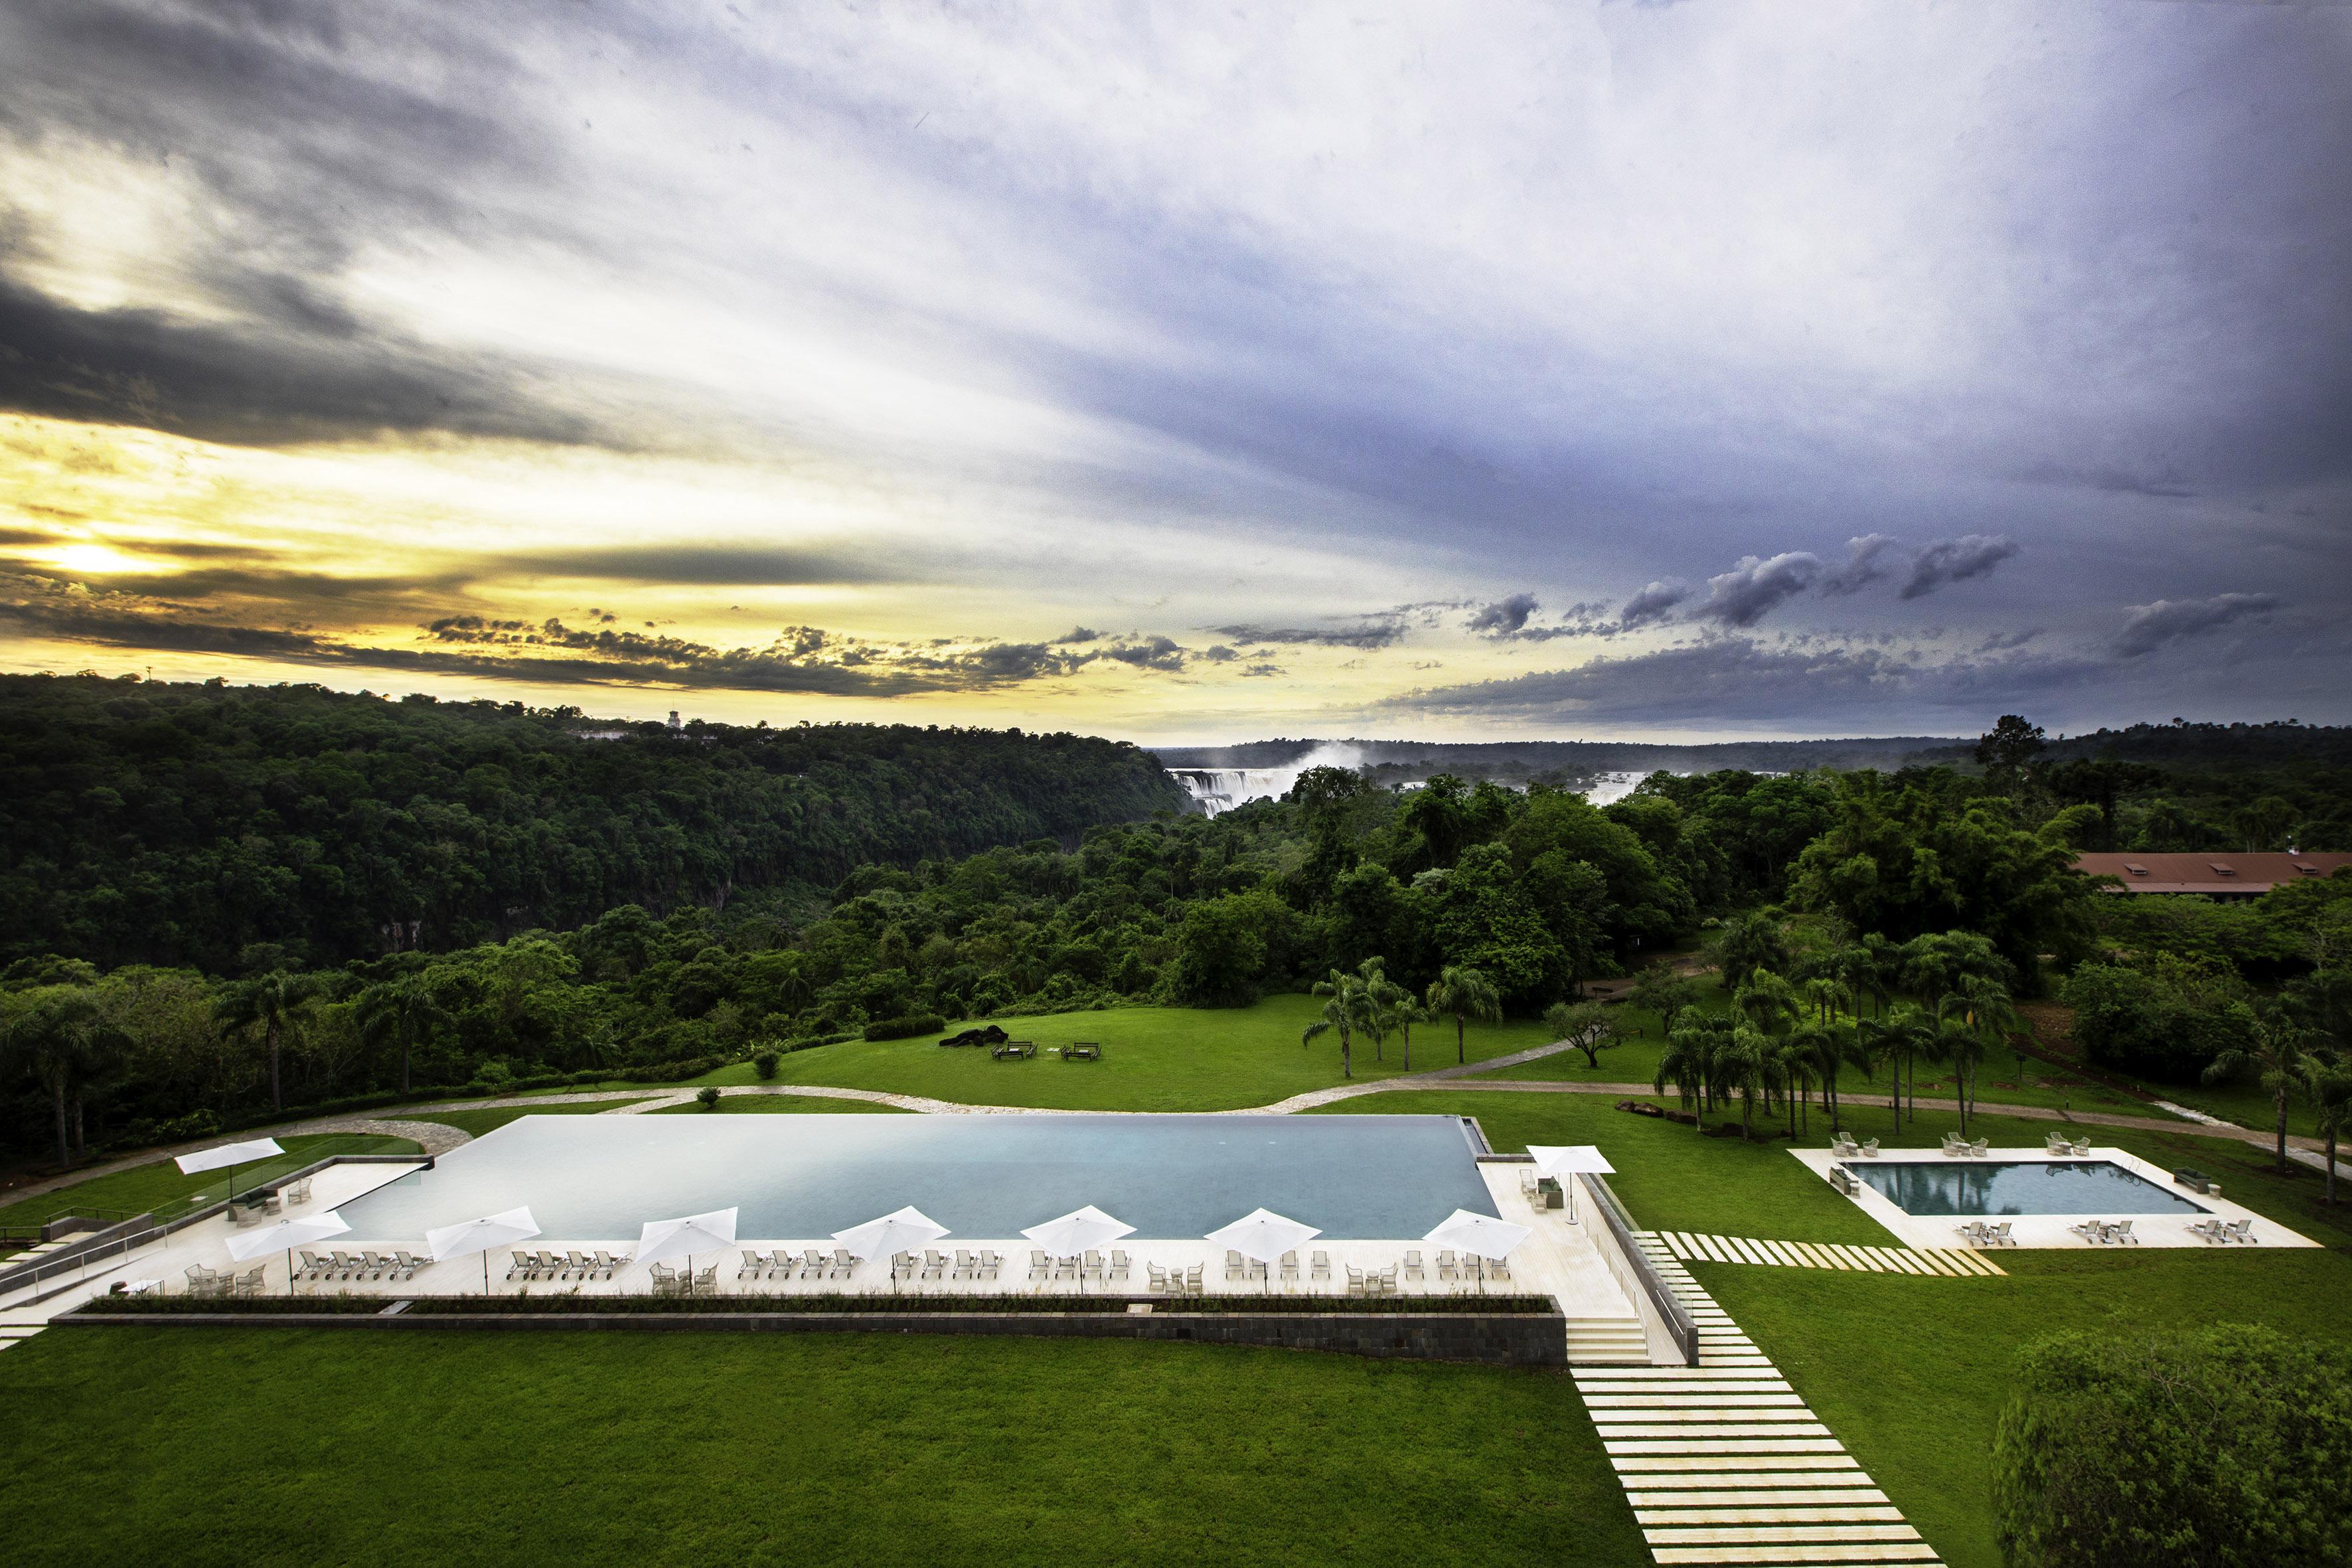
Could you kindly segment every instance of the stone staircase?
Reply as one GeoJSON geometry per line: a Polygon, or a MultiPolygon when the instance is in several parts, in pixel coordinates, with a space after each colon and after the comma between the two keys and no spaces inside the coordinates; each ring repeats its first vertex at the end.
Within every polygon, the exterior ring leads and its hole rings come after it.
{"type": "Polygon", "coordinates": [[[1646,1332],[1639,1318],[1573,1318],[1567,1320],[1567,1358],[1570,1364],[1646,1364],[1650,1361],[1646,1332]]]}
{"type": "Polygon", "coordinates": [[[1572,1368],[1575,1379],[1656,1562],[1662,1564],[1827,1564],[1911,1568],[1939,1564],[1940,1559],[1748,1337],[1694,1280],[1671,1247],[1657,1233],[1639,1232],[1637,1245],[1698,1326],[1698,1366],[1572,1368]]]}

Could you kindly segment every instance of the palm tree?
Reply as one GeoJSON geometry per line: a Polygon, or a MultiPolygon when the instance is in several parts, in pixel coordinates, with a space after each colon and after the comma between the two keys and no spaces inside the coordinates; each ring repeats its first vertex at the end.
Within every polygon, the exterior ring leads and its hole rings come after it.
{"type": "Polygon", "coordinates": [[[1311,994],[1327,998],[1320,1019],[1307,1026],[1301,1036],[1303,1047],[1326,1032],[1336,1030],[1339,1038],[1344,1077],[1351,1078],[1351,1042],[1353,1032],[1364,1024],[1369,1005],[1362,978],[1334,967],[1327,981],[1316,983],[1311,994]]]}
{"type": "Polygon", "coordinates": [[[1773,911],[1755,910],[1726,921],[1719,941],[1719,962],[1723,984],[1735,990],[1746,984],[1749,976],[1759,969],[1777,971],[1786,965],[1788,953],[1780,919],[1773,911]]]}
{"type": "Polygon", "coordinates": [[[1788,1129],[1792,1137],[1798,1134],[1801,1108],[1810,1109],[1809,1094],[1814,1073],[1815,1059],[1812,1042],[1804,1036],[1813,1026],[1806,1025],[1784,1037],[1764,1036],[1764,1076],[1768,1088],[1777,1088],[1781,1094],[1788,1129]]]}
{"type": "Polygon", "coordinates": [[[1706,1097],[1721,1019],[1708,1019],[1675,1030],[1667,1038],[1655,1071],[1653,1091],[1663,1093],[1671,1081],[1685,1106],[1696,1104],[1703,1112],[1706,1108],[1706,1097]]]}
{"type": "Polygon", "coordinates": [[[1450,965],[1442,968],[1439,977],[1428,987],[1428,1005],[1433,1014],[1451,1016],[1457,1025],[1457,1063],[1466,1063],[1465,1028],[1468,1019],[1498,1024],[1502,1016],[1499,996],[1487,978],[1475,967],[1450,965]]]}
{"type": "Polygon", "coordinates": [[[2261,1088],[2273,1097],[2276,1118],[2276,1170],[2283,1174],[2286,1172],[2287,1112],[2290,1098],[2306,1090],[2308,1072],[2314,1062],[2305,1047],[2305,1033],[2282,1014],[2273,1012],[2258,1023],[2250,1044],[2236,1046],[2222,1051],[2202,1075],[2208,1084],[2233,1077],[2250,1067],[2256,1069],[2261,1088]]]}
{"type": "Polygon", "coordinates": [[[1358,969],[1364,987],[1365,1007],[1362,1027],[1376,1046],[1376,1060],[1384,1061],[1383,1045],[1386,1033],[1399,1025],[1398,1005],[1412,1002],[1411,992],[1386,977],[1383,959],[1377,956],[1365,959],[1358,969]]]}
{"type": "Polygon", "coordinates": [[[42,986],[8,998],[5,1015],[0,1017],[0,1035],[9,1057],[20,1060],[52,1098],[59,1167],[69,1164],[73,1156],[68,1135],[68,1102],[79,1082],[130,1048],[129,1037],[109,1018],[89,988],[72,985],[42,986]]]}
{"type": "Polygon", "coordinates": [[[1720,1094],[1738,1093],[1741,1102],[1743,1140],[1752,1136],[1752,1117],[1757,1096],[1769,1092],[1769,1074],[1772,1049],[1771,1038],[1749,1026],[1736,1026],[1717,1052],[1710,1074],[1720,1094]]]}
{"type": "Polygon", "coordinates": [[[1391,1004],[1391,1014],[1401,1032],[1403,1053],[1403,1073],[1411,1074],[1411,1030],[1415,1024],[1424,1024],[1433,1021],[1435,1016],[1407,990],[1399,986],[1400,998],[1391,1004]]]}
{"type": "Polygon", "coordinates": [[[411,1091],[411,1058],[413,1046],[449,1016],[438,1004],[422,975],[410,975],[372,986],[357,999],[358,1014],[362,1037],[373,1046],[388,1037],[397,1040],[400,1052],[400,1087],[404,1094],[411,1091]]]}
{"type": "Polygon", "coordinates": [[[1969,998],[1958,993],[1947,993],[1937,1004],[1934,1053],[1938,1059],[1949,1061],[1955,1069],[1960,1134],[1966,1136],[1971,1100],[1970,1089],[1975,1069],[1985,1055],[1985,1041],[1969,1009],[1969,998]]]}
{"type": "Polygon", "coordinates": [[[1802,1014],[1798,995],[1788,981],[1769,970],[1756,969],[1735,993],[1734,1008],[1759,1031],[1772,1034],[1802,1014]]]}
{"type": "Polygon", "coordinates": [[[317,993],[317,981],[313,976],[280,970],[232,984],[218,1004],[218,1018],[225,1029],[257,1028],[262,1033],[268,1055],[273,1110],[283,1110],[280,1068],[280,1045],[289,1030],[299,1026],[299,1008],[317,993]]]}
{"type": "Polygon", "coordinates": [[[1885,1017],[1864,1021],[1860,1026],[1862,1042],[1872,1061],[1887,1063],[1892,1069],[1892,1106],[1895,1128],[1900,1131],[1903,1114],[1905,1069],[1915,1062],[1918,1053],[1927,1047],[1934,1030],[1934,1019],[1927,1012],[1909,1003],[1895,1006],[1885,1017]]]}
{"type": "Polygon", "coordinates": [[[2338,1062],[2323,1065],[2315,1062],[2307,1067],[2305,1092],[2315,1111],[2318,1130],[2326,1140],[2326,1203],[2336,1204],[2336,1168],[2340,1133],[2352,1123],[2352,1063],[2338,1062]]]}

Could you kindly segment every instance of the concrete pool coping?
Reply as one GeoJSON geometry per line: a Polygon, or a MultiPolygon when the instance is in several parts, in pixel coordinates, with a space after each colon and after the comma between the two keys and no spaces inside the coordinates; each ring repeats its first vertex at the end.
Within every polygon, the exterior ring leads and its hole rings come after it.
{"type": "Polygon", "coordinates": [[[1824,1150],[1792,1149],[1788,1152],[1827,1184],[1832,1166],[1947,1165],[2112,1163],[2200,1208],[2204,1214],[2084,1214],[1982,1216],[1912,1215],[1863,1181],[1848,1199],[1907,1247],[1916,1249],[1943,1249],[1967,1246],[1958,1228],[1972,1217],[2010,1224],[2015,1247],[2042,1249],[2075,1248],[2114,1252],[2130,1248],[2091,1242],[2071,1228],[2090,1220],[2132,1221],[2132,1233],[2141,1247],[2197,1248],[2245,1246],[2240,1243],[2214,1244],[2188,1230],[2189,1226],[2210,1219],[2252,1222],[2252,1234],[2263,1247],[2316,1247],[2322,1245],[2224,1197],[2196,1193],[2174,1183],[2171,1172],[2117,1147],[2094,1147],[2087,1155],[2053,1155],[2045,1149],[1992,1148],[1980,1156],[1957,1157],[1925,1149],[1887,1149],[1874,1160],[1824,1150]]]}

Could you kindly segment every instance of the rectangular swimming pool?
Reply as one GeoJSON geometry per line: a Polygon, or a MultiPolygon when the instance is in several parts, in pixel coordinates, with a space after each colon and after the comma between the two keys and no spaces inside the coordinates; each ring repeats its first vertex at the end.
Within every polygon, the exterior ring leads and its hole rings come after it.
{"type": "Polygon", "coordinates": [[[434,1167],[341,1206],[355,1241],[413,1242],[430,1228],[528,1205],[547,1237],[572,1240],[635,1239],[641,1223],[737,1205],[739,1237],[811,1241],[911,1204],[962,1238],[1000,1239],[1090,1203],[1138,1228],[1136,1239],[1196,1238],[1261,1206],[1318,1227],[1332,1240],[1418,1238],[1458,1208],[1496,1215],[1465,1125],[1450,1116],[981,1115],[739,1117],[690,1115],[525,1117],[440,1157],[434,1167]]]}
{"type": "Polygon", "coordinates": [[[1910,1215],[1980,1216],[2021,1215],[2203,1214],[2205,1208],[2109,1161],[1995,1163],[1849,1161],[1844,1167],[1910,1215]]]}

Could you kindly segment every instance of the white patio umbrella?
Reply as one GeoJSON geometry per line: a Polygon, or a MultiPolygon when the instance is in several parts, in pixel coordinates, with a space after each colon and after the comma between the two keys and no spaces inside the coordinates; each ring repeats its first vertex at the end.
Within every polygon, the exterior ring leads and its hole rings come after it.
{"type": "MultiPolygon", "coordinates": [[[[1024,1230],[1020,1233],[1056,1258],[1073,1257],[1132,1234],[1136,1228],[1090,1205],[1024,1230]]],[[[1083,1272],[1079,1279],[1083,1289],[1083,1272]]]]}
{"type": "MultiPolygon", "coordinates": [[[[877,1219],[834,1234],[833,1240],[861,1261],[877,1257],[888,1258],[908,1248],[922,1247],[950,1234],[949,1228],[938,1224],[910,1205],[877,1219]]],[[[892,1274],[892,1288],[895,1292],[896,1275],[892,1274]]]]}
{"type": "Polygon", "coordinates": [[[1239,1253],[1255,1262],[1269,1266],[1268,1291],[1271,1288],[1271,1267],[1281,1256],[1321,1233],[1319,1229],[1260,1207],[1243,1218],[1208,1234],[1203,1239],[1239,1253]]]}
{"type": "Polygon", "coordinates": [[[1614,1173],[1614,1167],[1601,1154],[1597,1146],[1545,1146],[1530,1145],[1528,1150],[1542,1174],[1561,1181],[1569,1194],[1569,1223],[1578,1223],[1574,1198],[1575,1184],[1566,1178],[1581,1173],[1602,1174],[1614,1173]]]}
{"type": "Polygon", "coordinates": [[[1512,1224],[1494,1216],[1476,1214],[1458,1208],[1423,1239],[1435,1246],[1467,1252],[1485,1259],[1502,1259],[1533,1233],[1531,1227],[1512,1224]]]}
{"type": "Polygon", "coordinates": [[[495,1215],[427,1231],[425,1241],[429,1254],[436,1261],[476,1253],[484,1253],[484,1294],[488,1294],[487,1251],[539,1236],[541,1232],[527,1205],[495,1215]]]}
{"type": "MultiPolygon", "coordinates": [[[[279,1155],[286,1152],[274,1139],[267,1137],[229,1143],[176,1157],[174,1162],[183,1173],[197,1173],[213,1169],[238,1166],[255,1160],[279,1155]]],[[[231,1173],[227,1198],[233,1201],[236,1177],[231,1173]]]]}
{"type": "Polygon", "coordinates": [[[685,1256],[690,1282],[693,1253],[732,1246],[736,1236],[738,1208],[730,1207],[694,1215],[644,1223],[635,1257],[637,1262],[646,1264],[675,1256],[685,1256]]]}
{"type": "Polygon", "coordinates": [[[290,1252],[295,1247],[313,1243],[350,1232],[350,1226],[334,1212],[283,1218],[262,1229],[232,1233],[227,1246],[232,1258],[241,1262],[272,1250],[284,1250],[287,1255],[289,1296],[294,1294],[294,1274],[290,1252]]]}

